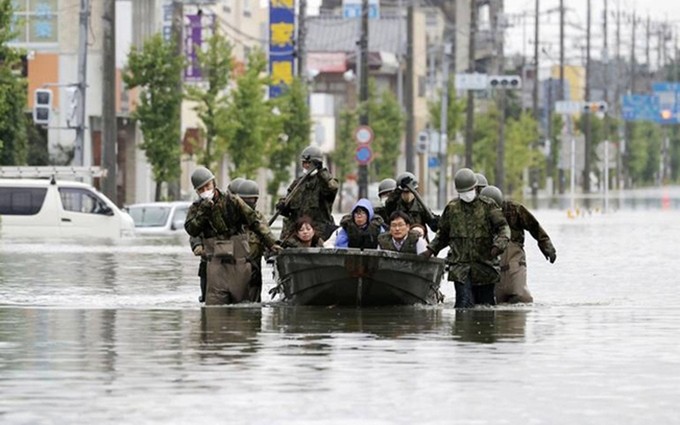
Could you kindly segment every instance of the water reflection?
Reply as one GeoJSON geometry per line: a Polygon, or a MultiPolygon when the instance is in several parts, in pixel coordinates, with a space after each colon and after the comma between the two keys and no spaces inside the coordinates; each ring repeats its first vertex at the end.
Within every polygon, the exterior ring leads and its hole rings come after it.
{"type": "Polygon", "coordinates": [[[487,308],[479,308],[477,309],[459,309],[455,311],[455,318],[452,328],[452,333],[455,339],[463,342],[482,343],[487,344],[509,339],[524,338],[525,334],[528,311],[524,310],[503,310],[487,308]]]}
{"type": "Polygon", "coordinates": [[[259,347],[258,336],[261,330],[262,311],[261,306],[257,305],[252,307],[239,307],[226,306],[201,308],[201,314],[199,340],[201,348],[201,357],[213,357],[220,358],[228,362],[247,357],[257,352],[259,347]]]}

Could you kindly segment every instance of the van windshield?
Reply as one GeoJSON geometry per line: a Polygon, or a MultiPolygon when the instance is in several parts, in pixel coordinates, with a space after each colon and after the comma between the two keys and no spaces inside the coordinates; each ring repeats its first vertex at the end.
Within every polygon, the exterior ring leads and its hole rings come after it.
{"type": "Polygon", "coordinates": [[[161,227],[165,225],[171,209],[170,207],[150,206],[129,207],[129,214],[133,219],[136,227],[161,227]]]}

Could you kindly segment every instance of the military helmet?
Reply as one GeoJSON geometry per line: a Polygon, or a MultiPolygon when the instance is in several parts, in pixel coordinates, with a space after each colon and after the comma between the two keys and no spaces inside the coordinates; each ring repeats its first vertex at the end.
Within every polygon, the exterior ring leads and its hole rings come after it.
{"type": "Polygon", "coordinates": [[[462,168],[455,173],[454,177],[454,181],[457,192],[466,192],[472,190],[477,184],[477,178],[475,174],[471,169],[467,168],[462,168]]]}
{"type": "Polygon", "coordinates": [[[231,181],[227,187],[228,191],[233,194],[239,195],[239,188],[242,183],[246,181],[243,177],[237,177],[231,181]]]}
{"type": "Polygon", "coordinates": [[[208,169],[204,167],[197,167],[193,172],[191,176],[191,181],[193,186],[195,190],[197,190],[202,187],[210,181],[216,179],[212,172],[208,169]]]}
{"type": "Polygon", "coordinates": [[[308,146],[302,151],[301,156],[301,161],[307,162],[317,160],[315,161],[323,162],[323,155],[321,151],[318,147],[314,146],[308,146]]]}
{"type": "Polygon", "coordinates": [[[475,173],[475,175],[477,179],[477,187],[484,188],[488,186],[489,185],[488,182],[487,178],[482,174],[480,173],[475,173]]]}
{"type": "Polygon", "coordinates": [[[401,187],[405,187],[402,185],[402,181],[410,179],[414,188],[418,189],[418,182],[414,174],[410,172],[405,172],[400,174],[399,174],[396,179],[397,185],[401,187]]]}
{"type": "Polygon", "coordinates": [[[397,187],[397,181],[391,178],[387,178],[382,180],[379,184],[378,189],[378,196],[394,191],[397,187]]]}
{"type": "Polygon", "coordinates": [[[239,185],[237,194],[242,198],[254,198],[259,197],[259,186],[255,181],[247,179],[249,180],[245,180],[239,185]]]}
{"type": "Polygon", "coordinates": [[[492,185],[488,185],[490,186],[485,187],[481,190],[480,195],[485,196],[494,200],[499,207],[502,206],[503,200],[503,195],[501,191],[498,187],[492,185]]]}

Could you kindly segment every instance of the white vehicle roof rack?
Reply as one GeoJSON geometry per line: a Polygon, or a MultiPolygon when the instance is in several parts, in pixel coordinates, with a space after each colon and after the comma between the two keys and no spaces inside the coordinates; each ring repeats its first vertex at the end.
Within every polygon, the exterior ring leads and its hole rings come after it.
{"type": "Polygon", "coordinates": [[[25,178],[39,178],[74,177],[106,177],[106,170],[98,166],[84,167],[86,166],[0,166],[0,177],[25,178]]]}

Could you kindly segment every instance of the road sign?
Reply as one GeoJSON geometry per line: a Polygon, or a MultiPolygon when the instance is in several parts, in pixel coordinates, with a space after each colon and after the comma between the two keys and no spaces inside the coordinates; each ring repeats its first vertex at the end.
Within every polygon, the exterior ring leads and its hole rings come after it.
{"type": "Polygon", "coordinates": [[[559,114],[568,115],[576,114],[581,112],[582,108],[583,102],[577,101],[556,101],[555,104],[555,112],[559,114]]]}
{"type": "Polygon", "coordinates": [[[658,82],[652,84],[652,89],[655,95],[658,99],[659,110],[655,121],[662,124],[675,124],[680,123],[680,84],[671,82],[658,82]]]}
{"type": "Polygon", "coordinates": [[[486,74],[476,73],[468,74],[460,73],[455,75],[455,82],[454,82],[456,90],[486,90],[488,87],[488,75],[486,74]]]}
{"type": "MultiPolygon", "coordinates": [[[[361,0],[344,0],[342,6],[343,18],[351,19],[356,18],[361,18],[362,4],[361,0]]],[[[380,16],[380,9],[379,4],[377,0],[369,0],[368,11],[368,19],[378,19],[380,16]]]]}
{"type": "Polygon", "coordinates": [[[360,165],[368,165],[372,161],[373,157],[373,153],[369,145],[360,145],[355,152],[355,158],[360,165]]]}
{"type": "Polygon", "coordinates": [[[439,158],[436,156],[430,156],[428,159],[428,168],[438,168],[440,164],[439,158]]]}
{"type": "Polygon", "coordinates": [[[369,144],[373,141],[374,137],[373,131],[371,127],[366,125],[361,125],[355,129],[354,138],[357,143],[361,145],[365,144],[369,144]]]}
{"type": "Polygon", "coordinates": [[[660,115],[659,100],[657,96],[649,95],[628,95],[623,96],[622,113],[624,121],[648,121],[657,122],[660,115]]]}

